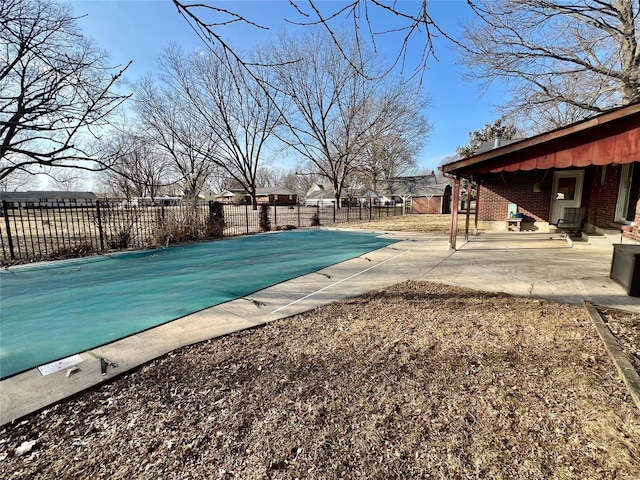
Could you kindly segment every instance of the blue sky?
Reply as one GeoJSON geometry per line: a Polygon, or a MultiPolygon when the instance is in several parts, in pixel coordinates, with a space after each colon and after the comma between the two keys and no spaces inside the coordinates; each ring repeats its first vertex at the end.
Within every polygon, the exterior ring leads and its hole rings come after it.
{"type": "MultiPolygon", "coordinates": [[[[142,75],[156,69],[156,61],[164,46],[172,42],[186,49],[202,48],[202,42],[179,14],[170,0],[76,0],[71,2],[77,16],[86,15],[77,21],[84,34],[94,39],[99,47],[109,52],[113,63],[125,65],[130,59],[134,62],[128,71],[127,79],[133,82],[142,75]]],[[[496,117],[494,106],[502,102],[502,93],[498,84],[481,93],[476,85],[463,81],[460,75],[462,66],[455,64],[457,54],[445,38],[437,38],[435,42],[437,61],[431,57],[424,79],[425,93],[430,96],[432,103],[426,114],[435,128],[418,161],[420,168],[435,169],[444,157],[455,153],[455,148],[467,142],[467,132],[481,128],[487,122],[492,122],[496,117]]],[[[215,5],[242,14],[248,19],[269,27],[267,31],[245,26],[226,26],[217,30],[234,48],[247,49],[276,35],[284,24],[283,20],[296,18],[287,0],[238,0],[215,2],[215,5]]],[[[429,0],[428,11],[437,24],[449,35],[456,38],[460,35],[460,21],[472,14],[464,0],[429,0]]],[[[396,42],[378,42],[380,53],[396,51],[396,42]]],[[[410,51],[417,56],[421,55],[420,45],[416,45],[410,51]]],[[[331,7],[327,1],[320,1],[321,5],[331,7]]],[[[408,8],[413,3],[417,8],[418,2],[408,2],[408,8]]],[[[412,57],[407,62],[412,65],[412,57]]],[[[383,21],[389,21],[388,15],[383,21]]]]}

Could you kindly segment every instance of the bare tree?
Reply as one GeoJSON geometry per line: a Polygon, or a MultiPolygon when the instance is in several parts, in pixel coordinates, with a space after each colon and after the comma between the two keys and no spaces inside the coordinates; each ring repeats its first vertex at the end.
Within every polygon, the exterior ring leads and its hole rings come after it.
{"type": "MultiPolygon", "coordinates": [[[[204,136],[211,139],[216,148],[213,152],[207,144],[204,151],[201,145],[190,145],[192,149],[216,169],[235,181],[249,192],[253,200],[253,207],[257,208],[256,193],[258,167],[264,159],[269,141],[275,138],[272,133],[281,124],[281,114],[274,101],[278,94],[266,84],[259,83],[241,67],[235,59],[230,57],[221,49],[193,52],[188,55],[176,47],[168,47],[161,58],[165,88],[170,91],[173,99],[186,107],[190,125],[198,125],[204,136]]],[[[268,72],[261,72],[261,78],[266,78],[268,72]]]]}
{"type": "Polygon", "coordinates": [[[424,113],[430,101],[420,93],[419,85],[415,85],[411,82],[402,82],[392,76],[382,95],[366,109],[367,116],[375,119],[364,143],[359,170],[364,185],[376,193],[378,182],[410,172],[417,167],[416,156],[424,146],[432,129],[424,113]]]}
{"type": "Polygon", "coordinates": [[[366,54],[360,46],[351,43],[352,61],[345,61],[347,41],[342,42],[342,51],[338,50],[322,30],[316,29],[303,36],[294,37],[282,33],[278,43],[271,48],[271,64],[276,65],[278,87],[285,93],[291,104],[283,118],[287,127],[287,134],[280,139],[303,157],[316,173],[324,177],[332,184],[337,202],[348,181],[359,170],[365,145],[376,128],[387,121],[385,108],[375,112],[368,108],[381,98],[381,88],[385,81],[379,74],[382,67],[375,55],[370,52],[366,54]],[[357,70],[351,66],[355,63],[359,64],[357,70]],[[369,75],[360,75],[365,71],[369,75]]]}
{"type": "Polygon", "coordinates": [[[38,177],[27,171],[21,170],[16,170],[11,174],[6,176],[0,180],[0,191],[9,192],[23,191],[29,189],[35,188],[38,183],[38,177]]]}
{"type": "Polygon", "coordinates": [[[532,120],[530,125],[538,130],[551,128],[584,118],[611,108],[640,100],[640,5],[638,0],[475,0],[469,1],[477,15],[466,27],[466,33],[461,48],[464,62],[469,68],[469,77],[489,83],[497,79],[507,86],[511,94],[511,100],[504,110],[532,120]]]}
{"type": "Polygon", "coordinates": [[[286,178],[289,172],[281,168],[269,166],[258,167],[256,174],[256,186],[264,188],[283,187],[286,178]]]}
{"type": "Polygon", "coordinates": [[[130,125],[125,124],[124,126],[115,130],[103,142],[102,148],[110,156],[117,159],[110,169],[100,173],[100,178],[104,188],[110,195],[129,199],[136,197],[147,197],[154,198],[165,193],[172,182],[170,174],[170,164],[164,151],[151,142],[151,138],[135,131],[130,125]]]}
{"type": "Polygon", "coordinates": [[[216,139],[211,137],[210,133],[203,124],[194,121],[191,106],[167,82],[158,87],[151,77],[147,75],[136,84],[136,109],[147,138],[146,141],[155,144],[168,158],[175,183],[182,185],[182,193],[189,198],[196,198],[201,192],[204,186],[217,172],[216,165],[213,160],[218,155],[219,149],[216,139]]]}
{"type": "Polygon", "coordinates": [[[313,166],[305,167],[303,165],[299,165],[292,171],[287,172],[282,182],[282,185],[298,194],[299,198],[304,197],[309,190],[314,186],[319,184],[322,180],[321,176],[313,172],[313,166]]]}
{"type": "MultiPolygon", "coordinates": [[[[305,27],[322,27],[343,57],[357,71],[365,76],[371,74],[360,69],[359,62],[352,62],[353,54],[337,32],[344,29],[346,23],[351,23],[357,45],[367,44],[377,54],[379,42],[392,42],[397,45],[395,58],[386,73],[397,66],[418,73],[424,72],[430,57],[434,56],[433,35],[449,36],[439,28],[428,13],[427,0],[412,2],[385,2],[381,0],[354,0],[337,4],[312,0],[305,1],[289,0],[290,9],[284,14],[289,23],[305,27]],[[415,65],[405,65],[409,51],[421,50],[421,56],[415,65]]],[[[222,49],[250,72],[254,62],[243,60],[223,37],[221,30],[226,26],[238,23],[243,23],[259,29],[269,29],[263,23],[215,5],[203,3],[188,3],[178,0],[173,0],[180,14],[207,45],[222,49]]]]}
{"type": "Polygon", "coordinates": [[[82,191],[85,187],[86,176],[84,172],[78,169],[60,168],[55,168],[48,174],[51,183],[55,189],[68,192],[73,191],[82,191]]]}
{"type": "Polygon", "coordinates": [[[106,159],[95,158],[87,140],[95,135],[95,129],[108,124],[110,113],[120,106],[127,96],[115,92],[115,86],[125,69],[112,68],[107,65],[108,55],[79,33],[79,29],[68,5],[48,0],[0,0],[0,50],[2,54],[0,65],[0,180],[18,170],[30,171],[38,167],[72,167],[90,170],[105,168],[106,159]]]}
{"type": "Polygon", "coordinates": [[[188,71],[180,71],[174,62],[174,73],[180,76],[182,91],[194,108],[197,120],[206,125],[212,136],[217,139],[220,150],[219,155],[213,160],[219,168],[236,181],[249,192],[253,202],[253,207],[257,208],[256,193],[258,168],[267,162],[268,146],[276,140],[274,133],[282,124],[281,105],[276,104],[280,97],[279,93],[271,86],[269,68],[255,65],[254,70],[255,76],[244,70],[238,60],[226,54],[223,49],[218,48],[192,54],[186,63],[188,71]]]}

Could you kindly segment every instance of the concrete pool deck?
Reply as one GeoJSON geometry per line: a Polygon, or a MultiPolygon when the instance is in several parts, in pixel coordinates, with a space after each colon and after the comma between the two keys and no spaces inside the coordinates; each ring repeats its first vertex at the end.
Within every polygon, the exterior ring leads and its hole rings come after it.
{"type": "Polygon", "coordinates": [[[212,307],[101,347],[80,354],[83,361],[78,364],[79,370],[67,377],[65,369],[43,377],[36,368],[0,381],[0,426],[8,423],[121,375],[175,349],[260,325],[310,310],[318,306],[408,280],[422,280],[483,290],[540,297],[563,303],[582,304],[585,299],[597,304],[640,313],[640,298],[629,297],[624,289],[608,277],[612,254],[611,249],[573,248],[563,240],[551,240],[548,233],[486,233],[473,237],[466,244],[459,239],[459,250],[446,251],[448,237],[402,232],[379,232],[384,235],[401,241],[350,260],[268,288],[234,301],[212,307]],[[117,368],[108,367],[106,376],[101,375],[101,357],[117,363],[117,368]]]}

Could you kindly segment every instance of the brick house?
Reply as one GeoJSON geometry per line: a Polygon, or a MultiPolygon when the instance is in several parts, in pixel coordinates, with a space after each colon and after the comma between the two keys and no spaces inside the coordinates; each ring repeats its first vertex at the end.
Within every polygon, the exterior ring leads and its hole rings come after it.
{"type": "MultiPolygon", "coordinates": [[[[256,200],[257,204],[278,205],[278,206],[291,205],[296,205],[298,201],[297,194],[285,188],[279,187],[271,187],[267,188],[256,188],[256,200]]],[[[250,205],[252,202],[250,194],[245,189],[228,189],[215,196],[216,200],[222,203],[229,204],[245,204],[250,205]]]]}
{"type": "MultiPolygon", "coordinates": [[[[523,230],[554,232],[566,208],[585,207],[584,231],[594,233],[618,233],[632,241],[640,241],[640,208],[638,204],[640,188],[640,103],[635,103],[559,129],[495,148],[442,166],[443,173],[454,178],[453,203],[459,195],[460,179],[465,178],[475,181],[477,185],[476,214],[476,228],[506,230],[509,210],[515,208],[520,216],[523,230]]],[[[452,216],[452,227],[457,225],[457,211],[452,216]]],[[[452,247],[455,247],[455,238],[451,238],[452,247]]]]}
{"type": "Polygon", "coordinates": [[[383,205],[394,204],[402,204],[410,206],[409,212],[413,214],[448,214],[451,210],[451,181],[434,173],[427,175],[399,177],[394,177],[380,182],[377,194],[379,203],[383,205]]]}

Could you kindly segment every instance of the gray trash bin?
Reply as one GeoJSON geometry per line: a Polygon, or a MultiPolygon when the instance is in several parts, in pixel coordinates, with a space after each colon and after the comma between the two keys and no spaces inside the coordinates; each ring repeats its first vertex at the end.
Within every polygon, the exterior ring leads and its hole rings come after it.
{"type": "Polygon", "coordinates": [[[610,277],[625,288],[629,296],[640,297],[640,245],[613,244],[613,257],[611,266],[610,277]]]}

